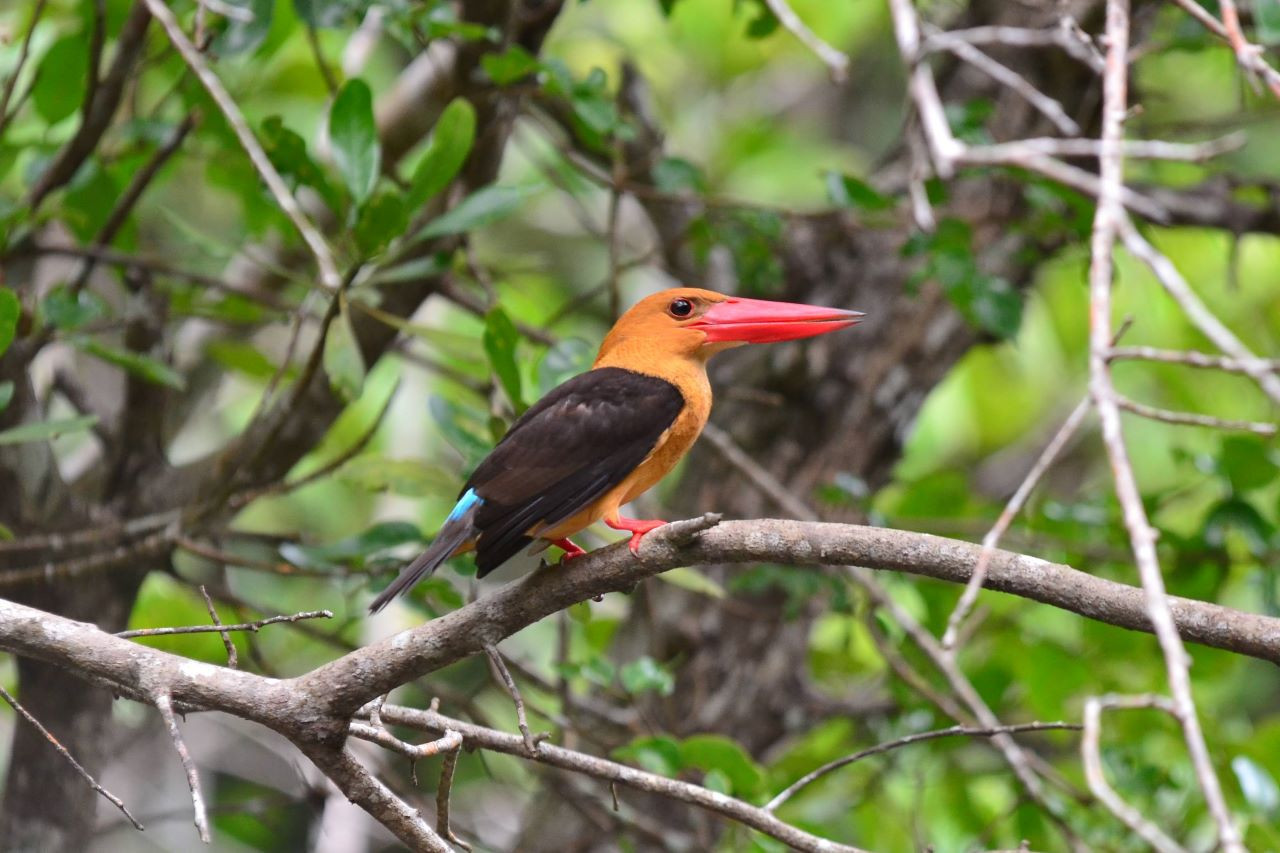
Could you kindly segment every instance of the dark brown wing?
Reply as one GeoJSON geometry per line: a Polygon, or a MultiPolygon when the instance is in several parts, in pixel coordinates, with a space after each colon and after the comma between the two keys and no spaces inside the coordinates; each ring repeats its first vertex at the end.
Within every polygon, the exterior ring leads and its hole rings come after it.
{"type": "Polygon", "coordinates": [[[678,388],[663,379],[619,368],[605,367],[583,373],[559,385],[521,416],[469,479],[462,492],[473,489],[482,500],[473,522],[480,532],[476,545],[476,564],[481,578],[530,543],[528,531],[538,525],[553,526],[578,513],[619,483],[646,458],[686,404],[678,388]]]}

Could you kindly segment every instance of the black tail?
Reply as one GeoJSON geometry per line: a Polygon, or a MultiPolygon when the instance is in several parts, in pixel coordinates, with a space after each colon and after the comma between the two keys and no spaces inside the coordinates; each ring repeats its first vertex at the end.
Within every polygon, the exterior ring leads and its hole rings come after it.
{"type": "Polygon", "coordinates": [[[406,592],[420,580],[432,573],[461,546],[476,537],[477,531],[473,523],[475,507],[471,507],[468,511],[457,517],[450,517],[428,549],[403,569],[399,575],[370,605],[370,613],[381,611],[395,596],[406,592]]]}

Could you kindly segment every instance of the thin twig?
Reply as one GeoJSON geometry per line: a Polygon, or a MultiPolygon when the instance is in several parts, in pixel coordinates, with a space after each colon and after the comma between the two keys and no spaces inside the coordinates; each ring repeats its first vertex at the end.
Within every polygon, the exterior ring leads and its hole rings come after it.
{"type": "Polygon", "coordinates": [[[1222,13],[1222,22],[1216,18],[1195,0],[1172,0],[1180,7],[1216,35],[1226,40],[1233,51],[1240,67],[1261,77],[1276,97],[1280,99],[1280,73],[1265,60],[1263,48],[1247,41],[1240,26],[1238,11],[1233,0],[1221,0],[1219,7],[1222,13]]]}
{"type": "Polygon", "coordinates": [[[945,49],[1019,95],[1029,104],[1052,122],[1059,131],[1069,136],[1078,136],[1081,132],[1079,125],[1067,114],[1060,103],[1042,92],[1019,74],[986,54],[968,41],[956,40],[944,42],[945,49]]]}
{"type": "Polygon", "coordinates": [[[1125,359],[1146,360],[1183,365],[1196,368],[1220,370],[1230,372],[1247,373],[1251,370],[1275,373],[1280,373],[1280,359],[1256,358],[1245,360],[1230,357],[1213,355],[1192,350],[1173,350],[1142,346],[1112,347],[1109,356],[1112,361],[1125,359]]]}
{"type": "Polygon", "coordinates": [[[1122,409],[1136,415],[1161,422],[1179,425],[1199,426],[1230,431],[1243,431],[1266,437],[1276,436],[1278,427],[1273,423],[1219,418],[1215,416],[1169,410],[1140,403],[1117,393],[1116,404],[1122,409]]]}
{"type": "Polygon", "coordinates": [[[1064,19],[1058,27],[1037,29],[1007,26],[979,26],[960,30],[931,32],[920,47],[923,52],[935,52],[949,49],[949,42],[961,41],[973,44],[993,44],[1010,47],[1035,47],[1056,46],[1094,71],[1100,73],[1103,66],[1101,55],[1087,38],[1083,38],[1070,26],[1070,22],[1064,19]]]}
{"type": "Polygon", "coordinates": [[[1273,401],[1280,404],[1280,378],[1249,350],[1202,301],[1169,258],[1155,248],[1138,230],[1128,217],[1122,217],[1119,224],[1119,233],[1127,250],[1148,266],[1164,289],[1179,305],[1193,325],[1224,353],[1240,362],[1243,369],[1273,401]]]}
{"type": "Polygon", "coordinates": [[[954,655],[960,629],[976,601],[986,577],[992,554],[1035,487],[1074,435],[1090,409],[1091,402],[1087,395],[1077,405],[1041,453],[1002,511],[996,522],[982,540],[982,551],[974,571],[949,618],[941,642],[943,649],[954,655]]]}
{"type": "Polygon", "coordinates": [[[542,740],[546,740],[547,733],[533,734],[528,725],[523,698],[500,653],[494,644],[486,644],[484,650],[492,666],[495,675],[505,687],[514,703],[517,716],[517,724],[523,738],[526,750],[530,756],[536,756],[542,740]]]}
{"type": "Polygon", "coordinates": [[[329,619],[335,615],[329,610],[318,610],[301,612],[289,615],[279,615],[244,623],[191,626],[161,627],[129,630],[117,632],[114,636],[124,639],[201,633],[256,632],[266,626],[284,623],[295,623],[303,620],[324,618],[329,619]]]}
{"type": "Polygon", "coordinates": [[[888,752],[917,742],[954,736],[991,737],[1000,734],[1014,734],[1037,731],[1056,730],[1080,730],[1082,725],[1063,722],[1035,722],[986,728],[978,728],[959,725],[948,728],[909,735],[859,751],[827,763],[805,775],[778,794],[763,807],[766,812],[773,812],[802,789],[831,772],[868,757],[888,752]]]}
{"type": "Polygon", "coordinates": [[[0,686],[0,697],[31,725],[37,729],[41,734],[54,748],[70,764],[92,789],[113,804],[129,821],[137,831],[143,831],[144,827],[130,812],[121,799],[102,787],[79,763],[48,729],[47,729],[2,686],[0,686]]]}
{"type": "Polygon", "coordinates": [[[201,841],[207,844],[211,841],[206,809],[197,770],[178,727],[170,696],[167,691],[161,690],[153,694],[152,701],[162,717],[168,730],[185,772],[191,793],[194,813],[194,823],[198,830],[201,841]]]}
{"type": "Polygon", "coordinates": [[[10,119],[9,108],[12,96],[29,55],[31,43],[37,26],[47,4],[47,0],[37,0],[32,10],[32,16],[24,37],[12,72],[6,79],[3,89],[0,93],[0,135],[2,135],[10,119]]]}
{"type": "Polygon", "coordinates": [[[437,809],[437,834],[466,851],[472,850],[471,845],[459,838],[452,830],[450,824],[450,797],[454,774],[462,741],[461,735],[455,731],[446,731],[445,736],[458,735],[458,747],[447,752],[442,763],[440,780],[437,789],[436,799],[437,809]]]}
{"type": "Polygon", "coordinates": [[[849,61],[848,57],[817,36],[803,21],[785,0],[765,0],[767,6],[784,28],[818,57],[828,69],[833,82],[841,85],[847,80],[849,61]]]}
{"type": "Polygon", "coordinates": [[[219,628],[218,632],[222,640],[227,653],[229,668],[234,669],[238,668],[238,657],[235,645],[228,630],[222,623],[217,613],[216,608],[205,587],[202,583],[199,587],[200,593],[206,604],[207,610],[215,627],[219,628]]]}
{"type": "Polygon", "coordinates": [[[521,737],[452,718],[435,712],[388,705],[383,710],[384,718],[396,724],[433,732],[458,731],[468,748],[481,748],[534,760],[540,763],[660,795],[716,813],[777,839],[798,850],[826,853],[858,853],[858,848],[819,838],[782,821],[760,808],[733,797],[686,782],[665,777],[612,761],[550,744],[542,744],[536,754],[529,754],[521,737]]]}
{"type": "Polygon", "coordinates": [[[1107,781],[1100,752],[1101,718],[1103,710],[1113,708],[1135,709],[1148,708],[1161,710],[1178,719],[1177,710],[1167,698],[1155,695],[1125,697],[1121,696],[1090,697],[1085,702],[1083,718],[1083,734],[1081,740],[1081,759],[1090,790],[1098,800],[1136,834],[1160,853],[1185,853],[1185,849],[1167,836],[1158,827],[1120,797],[1107,781]]]}
{"type": "Polygon", "coordinates": [[[438,739],[422,744],[410,744],[397,738],[383,727],[352,720],[348,731],[352,736],[375,743],[416,761],[456,750],[462,745],[462,735],[455,731],[447,731],[438,739]]]}
{"type": "Polygon", "coordinates": [[[1098,412],[1116,491],[1146,597],[1147,610],[1161,648],[1176,713],[1198,782],[1218,829],[1218,841],[1224,853],[1243,853],[1243,844],[1228,809],[1199,722],[1190,683],[1189,661],[1171,611],[1155,545],[1155,534],[1149,522],[1125,444],[1119,406],[1107,356],[1113,343],[1111,330],[1113,253],[1126,219],[1122,204],[1124,123],[1128,110],[1128,87],[1129,6],[1127,0],[1108,0],[1106,7],[1106,63],[1103,82],[1102,151],[1099,176],[1101,184],[1092,233],[1089,279],[1090,330],[1089,391],[1098,412]]]}
{"type": "Polygon", "coordinates": [[[324,238],[302,209],[253,133],[235,101],[208,66],[203,56],[187,37],[172,12],[162,0],[142,0],[155,18],[160,22],[169,39],[220,109],[255,168],[288,218],[292,221],[315,258],[322,285],[328,290],[337,291],[341,284],[341,277],[331,251],[324,238]]]}

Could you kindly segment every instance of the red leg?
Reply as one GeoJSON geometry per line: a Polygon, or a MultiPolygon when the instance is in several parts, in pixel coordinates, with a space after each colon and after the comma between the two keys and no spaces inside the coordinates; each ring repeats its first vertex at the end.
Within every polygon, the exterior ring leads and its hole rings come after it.
{"type": "Polygon", "coordinates": [[[560,548],[564,551],[562,562],[566,562],[583,555],[587,552],[567,538],[560,538],[562,539],[552,540],[552,544],[560,548]]]}
{"type": "Polygon", "coordinates": [[[631,519],[619,516],[616,520],[605,519],[606,525],[614,529],[627,531],[632,533],[628,546],[633,554],[638,556],[640,542],[645,534],[668,523],[663,520],[645,520],[631,519]]]}

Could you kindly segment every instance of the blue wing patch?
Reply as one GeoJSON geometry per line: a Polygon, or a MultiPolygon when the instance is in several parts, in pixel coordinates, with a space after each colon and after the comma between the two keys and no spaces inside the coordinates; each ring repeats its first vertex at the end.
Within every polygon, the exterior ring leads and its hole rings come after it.
{"type": "Polygon", "coordinates": [[[453,521],[459,518],[472,507],[483,503],[483,499],[476,494],[474,489],[468,489],[459,500],[447,518],[447,521],[453,521]]]}

